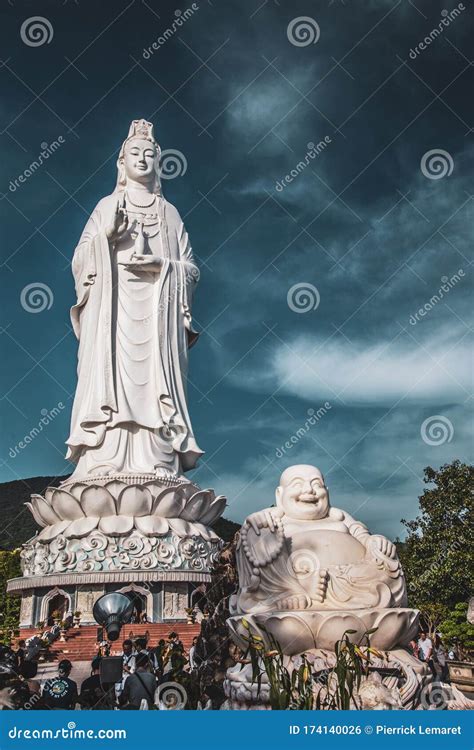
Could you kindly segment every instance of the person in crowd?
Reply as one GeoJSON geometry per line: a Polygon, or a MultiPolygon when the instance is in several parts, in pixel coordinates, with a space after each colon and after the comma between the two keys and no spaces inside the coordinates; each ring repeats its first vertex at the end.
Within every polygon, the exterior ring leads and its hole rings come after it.
{"type": "Polygon", "coordinates": [[[135,644],[137,655],[144,655],[148,660],[150,669],[154,674],[157,669],[157,663],[154,649],[149,649],[147,639],[146,637],[140,637],[136,639],[135,644]]]}
{"type": "Polygon", "coordinates": [[[190,648],[188,657],[189,665],[189,669],[192,671],[197,670],[198,665],[197,660],[196,648],[197,646],[198,638],[194,637],[190,648]]]}
{"type": "Polygon", "coordinates": [[[419,658],[419,649],[417,641],[413,639],[409,642],[408,649],[409,651],[414,657],[419,658]]]}
{"type": "Polygon", "coordinates": [[[110,654],[110,644],[107,640],[103,640],[99,642],[98,647],[98,651],[97,656],[102,658],[103,657],[108,657],[110,654]]]}
{"type": "Polygon", "coordinates": [[[64,627],[67,629],[71,628],[73,625],[74,620],[73,615],[72,613],[68,613],[64,619],[63,624],[64,622],[64,627]]]}
{"type": "Polygon", "coordinates": [[[75,705],[78,700],[78,694],[76,682],[70,679],[69,676],[72,669],[72,665],[70,661],[66,659],[59,662],[58,669],[58,677],[49,680],[44,684],[42,696],[45,704],[49,709],[66,709],[70,710],[75,708],[75,705]]]}
{"type": "Polygon", "coordinates": [[[127,639],[123,641],[122,648],[122,660],[123,664],[122,681],[115,683],[115,692],[118,700],[122,692],[126,680],[129,675],[134,673],[136,665],[136,655],[133,644],[132,639],[127,639]]]}
{"type": "Polygon", "coordinates": [[[457,660],[458,657],[456,652],[454,648],[451,648],[448,652],[448,659],[449,661],[453,661],[457,660]]]}
{"type": "Polygon", "coordinates": [[[445,683],[450,683],[449,672],[449,668],[447,663],[448,655],[441,638],[439,634],[436,634],[432,653],[433,657],[434,670],[439,681],[445,683]]]}
{"type": "Polygon", "coordinates": [[[123,670],[125,677],[134,672],[135,668],[135,663],[136,655],[133,646],[133,642],[129,639],[123,640],[122,649],[123,670]]]}
{"type": "Polygon", "coordinates": [[[427,663],[434,677],[436,677],[436,673],[434,667],[432,655],[433,651],[433,644],[431,638],[428,637],[426,631],[421,631],[420,636],[418,642],[418,647],[419,651],[418,658],[422,661],[427,663]]]}
{"type": "Polygon", "coordinates": [[[157,645],[154,650],[154,657],[156,665],[156,675],[160,680],[163,675],[167,653],[167,647],[166,643],[164,639],[160,639],[157,645]]]}
{"type": "Polygon", "coordinates": [[[168,645],[171,651],[178,651],[182,654],[184,651],[184,647],[182,642],[179,638],[179,634],[173,631],[168,635],[168,645]]]}
{"type": "Polygon", "coordinates": [[[85,679],[81,687],[81,691],[79,700],[82,709],[89,710],[94,710],[106,708],[106,698],[107,692],[102,685],[100,675],[100,671],[101,657],[96,657],[92,660],[91,667],[91,676],[85,679]]]}
{"type": "Polygon", "coordinates": [[[125,681],[124,687],[119,698],[119,703],[122,708],[134,710],[139,710],[143,700],[146,700],[149,709],[154,708],[155,691],[157,687],[157,681],[155,675],[149,671],[149,659],[147,654],[143,653],[138,653],[136,657],[136,668],[134,673],[129,675],[125,681]]]}
{"type": "Polygon", "coordinates": [[[17,662],[18,668],[21,672],[21,668],[26,656],[26,643],[23,639],[18,641],[18,648],[16,652],[17,662]]]}
{"type": "Polygon", "coordinates": [[[29,692],[29,696],[27,701],[23,707],[26,710],[50,710],[50,706],[46,704],[41,692],[41,683],[37,680],[31,679],[27,679],[26,682],[29,692]]]}
{"type": "Polygon", "coordinates": [[[32,679],[36,676],[38,669],[38,665],[39,647],[29,641],[21,640],[18,643],[18,648],[16,652],[16,660],[17,664],[16,669],[17,673],[26,679],[32,679]]]}

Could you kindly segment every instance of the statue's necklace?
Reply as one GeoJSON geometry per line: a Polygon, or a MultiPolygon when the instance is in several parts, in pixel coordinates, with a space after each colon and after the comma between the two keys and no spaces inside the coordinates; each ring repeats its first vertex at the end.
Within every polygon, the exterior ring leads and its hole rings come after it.
{"type": "Polygon", "coordinates": [[[146,208],[150,207],[156,203],[156,195],[152,193],[152,199],[150,202],[146,203],[140,203],[136,200],[134,201],[131,197],[127,190],[126,194],[126,198],[127,202],[131,203],[134,207],[141,208],[146,208]]]}
{"type": "Polygon", "coordinates": [[[147,204],[140,204],[136,201],[134,202],[127,191],[126,194],[126,206],[127,214],[132,218],[134,225],[130,232],[131,236],[135,241],[134,247],[132,255],[145,253],[146,241],[147,240],[157,235],[160,230],[160,221],[158,215],[156,203],[158,198],[153,194],[153,200],[147,204]],[[141,210],[149,208],[155,204],[155,211],[149,212],[141,210]],[[139,210],[132,210],[134,208],[139,210]]]}

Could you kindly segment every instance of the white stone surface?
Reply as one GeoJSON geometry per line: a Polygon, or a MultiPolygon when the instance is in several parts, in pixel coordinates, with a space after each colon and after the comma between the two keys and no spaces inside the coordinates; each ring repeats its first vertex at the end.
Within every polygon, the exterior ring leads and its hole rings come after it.
{"type": "Polygon", "coordinates": [[[209,527],[224,512],[226,500],[209,489],[202,490],[181,474],[193,468],[202,453],[195,440],[187,405],[186,382],[189,349],[198,337],[192,326],[192,298],[199,276],[187,233],[176,208],[163,198],[159,176],[160,149],[153,135],[153,126],[144,120],[134,120],[119,153],[115,192],[101,199],[90,217],[75,250],[72,264],[77,300],[70,313],[74,330],[79,341],[77,386],[72,413],[67,457],[78,464],[72,476],[58,488],[47,488],[43,496],[33,495],[28,506],[42,531],[22,549],[23,572],[26,577],[132,571],[208,573],[222,542],[209,527]]]}
{"type": "Polygon", "coordinates": [[[398,645],[406,645],[417,629],[418,612],[406,608],[407,599],[405,582],[394,544],[383,536],[370,534],[366,526],[353,518],[346,512],[330,506],[329,494],[320,470],[310,464],[289,467],[282,475],[276,493],[276,506],[251,514],[243,524],[237,548],[237,562],[240,587],[230,603],[231,618],[229,625],[237,641],[241,640],[243,615],[247,626],[250,622],[258,632],[261,627],[273,634],[287,654],[296,654],[310,648],[331,648],[348,628],[356,631],[356,642],[369,629],[376,627],[377,631],[372,637],[378,648],[391,649],[398,645]]]}
{"type": "Polygon", "coordinates": [[[181,619],[185,619],[187,615],[186,610],[189,606],[189,599],[188,584],[183,582],[178,582],[174,583],[166,583],[163,587],[163,611],[162,615],[164,620],[181,619]]]}
{"type": "Polygon", "coordinates": [[[195,440],[187,407],[185,379],[188,365],[188,349],[198,336],[192,326],[191,306],[194,289],[199,276],[186,230],[177,210],[162,196],[159,177],[159,147],[153,136],[153,126],[143,120],[132,121],[128,137],[121,147],[118,162],[118,177],[115,191],[99,201],[84,229],[72,261],[78,301],[71,312],[73,326],[80,343],[78,361],[78,383],[73,408],[67,457],[78,463],[74,479],[106,474],[162,472],[176,474],[193,467],[202,453],[195,440]]]}

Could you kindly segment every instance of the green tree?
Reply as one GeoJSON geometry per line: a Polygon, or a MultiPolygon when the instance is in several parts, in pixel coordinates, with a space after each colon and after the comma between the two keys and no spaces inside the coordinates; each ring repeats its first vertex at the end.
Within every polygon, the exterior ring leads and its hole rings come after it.
{"type": "Polygon", "coordinates": [[[11,551],[5,550],[0,550],[0,642],[9,644],[11,631],[18,629],[19,625],[20,607],[20,598],[11,596],[6,593],[6,587],[8,579],[21,576],[20,557],[20,549],[11,551]]]}
{"type": "Polygon", "coordinates": [[[472,573],[474,569],[474,553],[472,544],[474,485],[474,467],[456,460],[449,464],[443,465],[438,471],[428,466],[425,470],[424,482],[430,485],[419,498],[420,514],[412,521],[402,520],[409,533],[398,549],[406,578],[410,605],[426,611],[426,625],[435,629],[457,603],[467,601],[472,592],[472,573]]]}
{"type": "Polygon", "coordinates": [[[453,647],[457,652],[460,659],[472,658],[474,654],[474,626],[467,621],[467,611],[468,607],[467,603],[462,602],[457,604],[444,621],[440,625],[440,629],[443,639],[447,645],[453,647]]]}

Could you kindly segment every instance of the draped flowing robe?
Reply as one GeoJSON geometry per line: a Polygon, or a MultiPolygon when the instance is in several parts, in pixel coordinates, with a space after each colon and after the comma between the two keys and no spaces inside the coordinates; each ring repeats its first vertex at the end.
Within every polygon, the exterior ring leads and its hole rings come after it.
{"type": "Polygon", "coordinates": [[[122,245],[128,250],[126,259],[120,245],[110,248],[105,229],[112,222],[119,192],[100,200],[88,221],[75,252],[72,265],[78,303],[70,310],[73,327],[79,341],[77,386],[73,408],[67,458],[79,463],[73,476],[78,479],[96,474],[139,473],[154,473],[159,466],[175,473],[193,468],[202,453],[194,438],[186,400],[186,378],[189,348],[199,335],[192,328],[191,308],[193,292],[198,275],[187,233],[176,208],[162,197],[157,196],[159,231],[148,243],[151,253],[164,258],[160,272],[134,274],[118,265],[118,259],[129,260],[134,242],[128,237],[122,245]]]}

